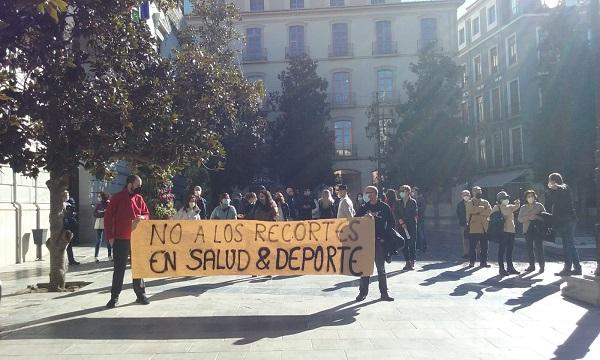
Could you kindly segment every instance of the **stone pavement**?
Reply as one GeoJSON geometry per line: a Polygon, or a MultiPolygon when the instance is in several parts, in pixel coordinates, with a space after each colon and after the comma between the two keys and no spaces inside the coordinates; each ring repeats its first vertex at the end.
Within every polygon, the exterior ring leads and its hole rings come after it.
{"type": "MultiPolygon", "coordinates": [[[[398,259],[388,266],[390,292],[397,300],[391,303],[379,302],[377,285],[372,283],[370,295],[364,303],[354,303],[358,283],[356,279],[340,276],[314,276],[261,278],[237,277],[166,278],[146,281],[152,304],[147,306],[135,305],[130,284],[122,293],[120,306],[109,311],[103,307],[109,297],[112,270],[110,262],[92,263],[92,248],[76,248],[76,253],[85,263],[69,272],[69,281],[88,281],[93,283],[74,293],[9,295],[29,284],[47,280],[43,261],[0,268],[0,278],[5,284],[5,294],[0,305],[0,359],[108,359],[117,356],[119,360],[140,359],[306,359],[310,360],[395,359],[600,359],[600,310],[566,300],[560,296],[561,279],[552,275],[562,267],[559,263],[549,263],[545,274],[532,274],[499,279],[496,266],[489,269],[467,269],[455,259],[460,255],[459,240],[446,233],[429,232],[430,251],[422,256],[415,272],[400,272],[403,262],[398,259]]],[[[524,250],[516,249],[517,259],[524,259],[524,250]]],[[[496,248],[492,246],[490,258],[496,258],[496,248]]],[[[586,263],[586,272],[591,271],[591,263],[586,263]]]]}

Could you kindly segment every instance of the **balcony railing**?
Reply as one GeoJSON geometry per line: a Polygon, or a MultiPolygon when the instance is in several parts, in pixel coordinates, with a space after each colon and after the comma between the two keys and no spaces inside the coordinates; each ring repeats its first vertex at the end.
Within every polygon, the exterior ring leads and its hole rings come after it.
{"type": "Polygon", "coordinates": [[[440,53],[444,51],[444,47],[440,44],[438,40],[417,40],[417,50],[420,52],[429,49],[436,53],[440,53]]]}
{"type": "Polygon", "coordinates": [[[244,48],[242,53],[243,57],[243,61],[247,63],[254,62],[266,62],[267,60],[267,49],[265,48],[251,48],[248,47],[244,48]]]}
{"type": "Polygon", "coordinates": [[[288,59],[295,57],[306,55],[309,55],[309,48],[306,46],[300,46],[296,47],[286,47],[285,52],[285,58],[288,59]]]}
{"type": "Polygon", "coordinates": [[[353,57],[353,44],[349,43],[344,43],[346,44],[338,44],[330,45],[329,48],[329,58],[338,58],[353,57]]]}
{"type": "Polygon", "coordinates": [[[337,144],[335,145],[334,154],[334,159],[340,160],[356,158],[358,155],[357,149],[357,145],[355,144],[337,144]]]}
{"type": "Polygon", "coordinates": [[[378,100],[380,104],[394,104],[394,105],[398,103],[400,99],[400,94],[397,90],[393,90],[391,91],[378,91],[373,93],[373,100],[374,102],[378,100]]]}
{"type": "Polygon", "coordinates": [[[376,56],[383,56],[398,55],[398,46],[396,41],[375,41],[372,45],[372,54],[376,56]]]}
{"type": "Polygon", "coordinates": [[[329,93],[329,103],[332,108],[351,107],[356,105],[356,98],[354,92],[341,92],[337,93],[329,93]]]}

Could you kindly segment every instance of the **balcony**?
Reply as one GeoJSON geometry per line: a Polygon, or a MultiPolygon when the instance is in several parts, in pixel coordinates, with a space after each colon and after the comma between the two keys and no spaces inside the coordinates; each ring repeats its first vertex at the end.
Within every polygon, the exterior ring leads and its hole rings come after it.
{"type": "Polygon", "coordinates": [[[342,92],[338,93],[330,93],[328,97],[328,101],[331,108],[338,108],[351,107],[356,106],[356,97],[354,92],[342,92]]]}
{"type": "Polygon", "coordinates": [[[372,45],[372,55],[377,56],[392,56],[398,54],[398,46],[396,41],[386,41],[382,42],[378,41],[374,41],[372,45]]]}
{"type": "Polygon", "coordinates": [[[418,52],[421,52],[430,48],[432,52],[437,53],[441,53],[445,50],[444,49],[441,45],[438,40],[417,40],[417,48],[418,52]]]}
{"type": "Polygon", "coordinates": [[[247,47],[243,49],[242,54],[243,62],[246,63],[253,63],[266,62],[267,60],[267,49],[265,48],[251,48],[247,47]]]}
{"type": "Polygon", "coordinates": [[[346,44],[340,44],[330,45],[329,48],[329,58],[349,58],[353,57],[353,44],[349,43],[344,43],[346,44]]]}
{"type": "Polygon", "coordinates": [[[306,46],[299,46],[295,47],[286,47],[285,52],[285,58],[288,59],[295,57],[302,56],[306,55],[307,57],[309,54],[309,48],[306,46]]]}
{"type": "Polygon", "coordinates": [[[381,104],[388,105],[396,105],[399,103],[400,99],[400,95],[399,91],[393,90],[391,91],[378,91],[373,93],[373,102],[377,101],[381,104]]]}
{"type": "Polygon", "coordinates": [[[357,150],[357,144],[337,144],[335,145],[334,154],[334,160],[354,159],[358,157],[357,150]]]}

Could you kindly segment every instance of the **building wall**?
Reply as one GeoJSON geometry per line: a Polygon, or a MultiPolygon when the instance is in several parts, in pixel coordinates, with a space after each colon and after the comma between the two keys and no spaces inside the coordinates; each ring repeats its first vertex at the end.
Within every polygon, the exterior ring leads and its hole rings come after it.
{"type": "MultiPolygon", "coordinates": [[[[350,156],[335,156],[334,170],[352,174],[348,180],[353,195],[372,182],[372,173],[377,167],[376,162],[372,160],[375,154],[375,142],[367,137],[366,128],[368,121],[366,114],[367,107],[373,103],[377,89],[377,70],[388,69],[393,71],[393,97],[395,102],[405,100],[403,83],[415,79],[409,69],[409,63],[418,61],[418,51],[421,44],[421,18],[435,18],[437,23],[437,48],[453,57],[457,52],[456,27],[456,10],[462,1],[441,1],[411,2],[389,1],[381,5],[372,5],[370,0],[346,0],[343,7],[330,7],[330,0],[304,0],[305,9],[289,10],[289,1],[277,0],[264,0],[264,11],[250,11],[250,1],[235,0],[236,5],[242,10],[242,20],[239,24],[240,33],[246,34],[247,28],[260,28],[262,32],[262,46],[266,58],[250,61],[243,55],[240,59],[247,78],[263,80],[267,91],[280,90],[280,84],[277,75],[286,68],[286,49],[289,45],[289,26],[304,25],[304,40],[309,56],[318,61],[318,74],[329,82],[328,92],[333,96],[333,74],[338,71],[348,72],[350,80],[349,91],[351,102],[341,106],[332,105],[330,128],[339,120],[351,121],[352,150],[350,156]],[[390,55],[381,56],[372,54],[376,37],[376,22],[380,20],[389,20],[391,24],[391,41],[397,50],[390,55]],[[348,23],[348,39],[352,55],[347,57],[332,57],[330,53],[332,42],[332,26],[336,23],[348,23]]],[[[195,17],[191,16],[186,20],[193,23],[195,17]]]]}

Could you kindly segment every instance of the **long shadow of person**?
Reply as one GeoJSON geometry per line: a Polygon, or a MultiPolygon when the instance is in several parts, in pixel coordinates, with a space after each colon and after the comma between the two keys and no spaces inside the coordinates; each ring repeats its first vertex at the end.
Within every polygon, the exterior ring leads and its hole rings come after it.
{"type": "MultiPolygon", "coordinates": [[[[331,287],[322,289],[323,292],[332,292],[346,288],[354,288],[352,287],[358,288],[360,281],[360,277],[355,279],[335,284],[331,287]]],[[[401,270],[398,270],[387,273],[387,278],[390,278],[406,272],[407,271],[401,270]]],[[[377,275],[375,274],[370,276],[370,283],[377,279],[377,275]]]]}
{"type": "Polygon", "coordinates": [[[457,281],[471,275],[477,268],[466,268],[464,267],[457,270],[452,271],[448,270],[441,273],[433,277],[426,279],[418,285],[424,286],[428,286],[436,284],[436,283],[445,282],[457,281]]]}
{"type": "Polygon", "coordinates": [[[432,270],[438,270],[450,268],[459,265],[460,263],[449,261],[445,261],[441,262],[437,262],[426,264],[421,266],[421,269],[417,270],[419,272],[424,272],[432,270]]]}
{"type": "MultiPolygon", "coordinates": [[[[589,310],[578,320],[576,329],[572,332],[565,342],[559,346],[557,348],[554,352],[555,357],[552,359],[561,360],[569,360],[582,359],[586,358],[590,350],[590,346],[593,344],[600,334],[600,311],[580,303],[575,302],[577,305],[586,307],[589,310]]],[[[567,301],[574,302],[568,299],[567,299],[567,301]]]]}
{"type": "Polygon", "coordinates": [[[532,287],[527,290],[518,298],[510,299],[505,302],[506,305],[513,305],[515,306],[509,310],[515,312],[523,309],[530,306],[539,301],[551,295],[560,291],[560,285],[566,280],[560,279],[549,284],[543,285],[537,285],[532,287]]]}
{"type": "Polygon", "coordinates": [[[451,296],[464,296],[472,292],[476,294],[475,299],[480,299],[485,293],[489,293],[501,291],[502,289],[515,288],[530,288],[534,283],[542,281],[541,279],[524,279],[516,277],[514,278],[504,278],[499,275],[496,275],[485,280],[479,283],[465,283],[458,285],[450,295],[451,296]]]}

